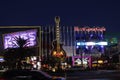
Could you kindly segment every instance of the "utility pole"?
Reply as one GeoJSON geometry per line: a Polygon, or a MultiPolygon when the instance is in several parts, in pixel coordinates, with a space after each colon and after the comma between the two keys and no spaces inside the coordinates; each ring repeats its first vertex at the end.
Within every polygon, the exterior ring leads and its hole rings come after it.
{"type": "Polygon", "coordinates": [[[39,44],[39,54],[38,55],[41,60],[42,60],[42,50],[41,43],[42,43],[41,40],[42,42],[41,37],[42,39],[41,35],[43,31],[42,32],[41,27],[40,25],[39,32],[39,38],[38,42],[39,40],[38,46],[39,44]]]}

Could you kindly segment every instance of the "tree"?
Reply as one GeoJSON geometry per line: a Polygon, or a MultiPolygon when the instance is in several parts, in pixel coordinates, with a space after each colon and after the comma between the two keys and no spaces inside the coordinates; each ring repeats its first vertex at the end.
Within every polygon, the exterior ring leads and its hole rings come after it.
{"type": "Polygon", "coordinates": [[[15,66],[17,61],[16,60],[15,50],[13,48],[9,48],[5,50],[4,55],[5,62],[4,62],[6,67],[7,65],[9,69],[12,69],[16,67],[17,66],[15,66]]]}
{"type": "Polygon", "coordinates": [[[14,40],[15,40],[13,44],[17,47],[15,48],[9,48],[5,51],[4,58],[7,63],[9,67],[9,69],[11,64],[12,68],[16,68],[15,67],[19,69],[20,68],[22,67],[22,60],[26,59],[24,58],[27,57],[31,56],[30,52],[31,54],[33,51],[33,49],[28,48],[27,45],[29,44],[29,40],[28,39],[24,39],[19,36],[20,37],[15,37],[14,40]]]}

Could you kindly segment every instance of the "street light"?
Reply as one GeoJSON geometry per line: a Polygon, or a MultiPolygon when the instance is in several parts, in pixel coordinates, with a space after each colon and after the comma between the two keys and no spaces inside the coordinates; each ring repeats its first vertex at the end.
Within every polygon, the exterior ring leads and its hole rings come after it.
{"type": "Polygon", "coordinates": [[[38,41],[39,53],[38,52],[39,59],[42,59],[42,47],[41,42],[42,44],[41,39],[41,35],[43,31],[41,30],[41,26],[39,29],[39,39],[38,37],[39,40],[38,41]]]}
{"type": "Polygon", "coordinates": [[[41,28],[40,26],[39,29],[39,39],[38,37],[39,40],[38,41],[39,53],[38,55],[40,59],[42,59],[43,53],[43,38],[42,34],[47,34],[51,32],[52,31],[47,32],[44,32],[41,28]]]}

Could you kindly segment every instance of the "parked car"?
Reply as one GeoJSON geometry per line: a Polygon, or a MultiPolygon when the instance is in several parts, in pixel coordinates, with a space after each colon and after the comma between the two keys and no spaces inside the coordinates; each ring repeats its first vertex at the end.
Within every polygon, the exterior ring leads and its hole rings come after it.
{"type": "Polygon", "coordinates": [[[1,76],[0,80],[65,80],[65,78],[64,77],[52,76],[48,74],[47,73],[40,70],[8,70],[4,72],[3,73],[1,76]]]}

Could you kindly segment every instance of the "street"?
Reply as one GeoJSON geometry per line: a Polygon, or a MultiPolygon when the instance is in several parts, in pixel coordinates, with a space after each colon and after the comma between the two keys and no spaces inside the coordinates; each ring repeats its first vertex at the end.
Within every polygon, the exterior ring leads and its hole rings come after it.
{"type": "Polygon", "coordinates": [[[72,71],[64,73],[54,74],[55,75],[60,75],[66,77],[67,80],[120,80],[120,71],[114,70],[98,70],[96,71],[72,71]]]}

